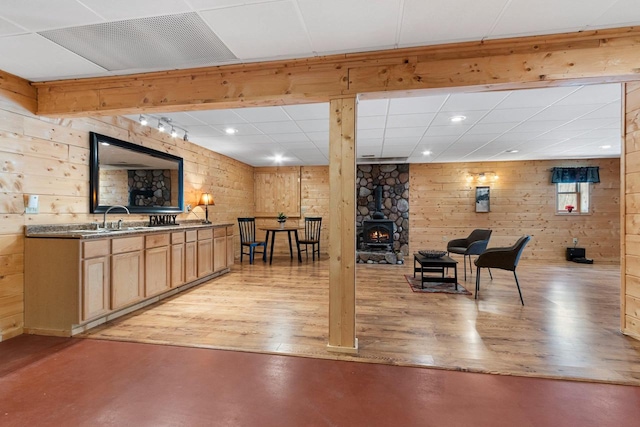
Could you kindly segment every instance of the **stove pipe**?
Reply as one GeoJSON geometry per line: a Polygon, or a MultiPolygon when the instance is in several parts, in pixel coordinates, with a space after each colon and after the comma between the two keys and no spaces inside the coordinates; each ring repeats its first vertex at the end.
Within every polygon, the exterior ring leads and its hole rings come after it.
{"type": "Polygon", "coordinates": [[[372,214],[372,219],[384,219],[385,217],[383,213],[382,212],[382,193],[383,189],[381,186],[377,186],[374,191],[375,202],[376,212],[372,214]]]}

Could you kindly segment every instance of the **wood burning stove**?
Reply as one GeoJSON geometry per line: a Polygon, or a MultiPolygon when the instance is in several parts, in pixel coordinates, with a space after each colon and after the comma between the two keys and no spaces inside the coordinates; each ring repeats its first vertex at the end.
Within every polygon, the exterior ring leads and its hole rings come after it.
{"type": "Polygon", "coordinates": [[[369,248],[390,249],[393,244],[393,239],[394,225],[392,220],[365,220],[363,223],[362,235],[363,241],[369,248]]]}

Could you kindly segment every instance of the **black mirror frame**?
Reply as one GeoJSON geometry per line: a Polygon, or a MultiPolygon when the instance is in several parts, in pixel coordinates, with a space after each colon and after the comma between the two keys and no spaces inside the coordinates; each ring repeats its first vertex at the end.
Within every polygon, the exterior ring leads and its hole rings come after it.
{"type": "Polygon", "coordinates": [[[109,205],[99,205],[99,175],[98,146],[99,142],[107,142],[112,145],[126,149],[142,153],[166,160],[176,161],[178,165],[178,206],[126,206],[131,213],[167,214],[174,213],[182,213],[184,209],[183,170],[183,158],[169,154],[100,134],[90,132],[90,156],[89,160],[90,172],[90,213],[104,213],[109,207],[109,205]]]}

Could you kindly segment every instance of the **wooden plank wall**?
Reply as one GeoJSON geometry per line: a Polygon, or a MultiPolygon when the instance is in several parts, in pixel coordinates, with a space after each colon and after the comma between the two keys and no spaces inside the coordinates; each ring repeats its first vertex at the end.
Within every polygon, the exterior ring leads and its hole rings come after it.
{"type": "Polygon", "coordinates": [[[588,257],[599,263],[619,263],[620,231],[619,211],[620,185],[620,159],[600,159],[596,160],[574,160],[467,163],[424,164],[412,164],[410,170],[410,251],[425,249],[446,249],[446,242],[451,239],[465,237],[475,228],[491,228],[493,232],[489,246],[503,246],[513,244],[518,237],[524,234],[532,235],[532,240],[523,254],[523,259],[534,259],[538,261],[564,261],[566,247],[572,246],[572,237],[579,238],[579,246],[586,248],[588,257]],[[592,185],[592,214],[581,216],[556,215],[554,210],[555,202],[555,186],[550,183],[550,168],[557,166],[579,166],[583,165],[600,166],[601,183],[592,185]],[[475,186],[491,186],[489,213],[475,213],[475,186]],[[496,172],[499,177],[497,181],[485,183],[467,182],[467,173],[478,173],[487,171],[496,172]]]}
{"type": "MultiPolygon", "coordinates": [[[[293,216],[288,213],[289,217],[286,223],[286,227],[304,227],[304,216],[319,216],[323,218],[321,237],[321,253],[327,256],[329,249],[328,245],[329,241],[328,231],[329,223],[329,175],[327,166],[302,166],[299,172],[300,180],[298,189],[292,193],[299,194],[300,204],[300,216],[293,216]]],[[[288,243],[285,234],[278,234],[274,249],[274,255],[281,255],[289,253],[288,243]]],[[[263,181],[270,181],[269,174],[275,174],[274,168],[263,167],[265,168],[256,168],[256,174],[263,181]]],[[[260,218],[256,211],[256,227],[269,226],[274,226],[278,223],[275,218],[260,218]]],[[[258,230],[257,234],[259,239],[264,239],[264,232],[258,230]]],[[[269,197],[278,198],[278,194],[271,194],[269,197]]],[[[267,185],[261,188],[272,188],[267,185]]],[[[299,236],[302,236],[302,229],[299,236]]],[[[271,178],[276,179],[275,175],[271,178]]]]}
{"type": "MultiPolygon", "coordinates": [[[[160,134],[155,130],[122,117],[104,117],[97,119],[48,119],[37,117],[13,102],[11,98],[0,93],[0,341],[21,334],[23,326],[24,226],[32,224],[83,223],[101,220],[102,216],[89,214],[89,166],[89,132],[93,131],[184,157],[185,202],[195,206],[201,192],[206,189],[214,194],[216,205],[209,208],[210,220],[236,222],[236,217],[251,215],[253,211],[253,167],[168,135],[160,134]],[[24,215],[24,196],[30,194],[40,194],[39,215],[24,215]]],[[[179,219],[196,219],[195,214],[180,214],[179,219]]],[[[124,220],[142,220],[148,217],[131,215],[124,220]]],[[[203,219],[204,213],[198,206],[194,211],[203,219]]],[[[239,240],[234,247],[239,251],[239,240]]]]}
{"type": "Polygon", "coordinates": [[[624,221],[623,227],[625,238],[622,250],[623,258],[621,265],[623,272],[621,295],[621,320],[623,332],[640,339],[640,83],[625,84],[624,108],[625,116],[623,134],[625,139],[623,161],[624,199],[625,198],[623,217],[624,221]]]}

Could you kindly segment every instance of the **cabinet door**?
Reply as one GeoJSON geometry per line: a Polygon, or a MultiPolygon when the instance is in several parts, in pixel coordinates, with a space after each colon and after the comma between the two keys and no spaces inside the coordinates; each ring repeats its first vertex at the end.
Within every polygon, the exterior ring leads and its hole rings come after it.
{"type": "Polygon", "coordinates": [[[226,237],[226,247],[227,263],[227,267],[230,267],[234,265],[234,254],[235,256],[234,247],[234,240],[233,235],[226,237]]]}
{"type": "Polygon", "coordinates": [[[176,287],[181,285],[185,283],[185,244],[176,244],[171,246],[171,287],[176,287]]]}
{"type": "Polygon", "coordinates": [[[193,281],[197,279],[197,242],[194,241],[185,243],[185,282],[189,282],[193,281]]]}
{"type": "Polygon", "coordinates": [[[214,238],[213,247],[213,268],[215,272],[222,270],[227,267],[226,242],[226,236],[214,238]]]}
{"type": "Polygon", "coordinates": [[[118,309],[122,307],[138,301],[143,298],[144,264],[143,251],[136,251],[112,255],[111,266],[111,305],[112,309],[118,309]]]}
{"type": "Polygon", "coordinates": [[[85,321],[97,316],[107,313],[110,309],[109,296],[109,256],[102,256],[96,258],[84,260],[83,264],[82,301],[82,307],[81,320],[85,321]]]}
{"type": "Polygon", "coordinates": [[[197,266],[198,278],[204,277],[213,273],[213,239],[206,239],[204,240],[198,240],[197,245],[198,243],[197,257],[198,261],[197,266]]]}
{"type": "Polygon", "coordinates": [[[152,296],[167,290],[170,286],[170,246],[164,246],[145,250],[145,297],[152,296]]]}

